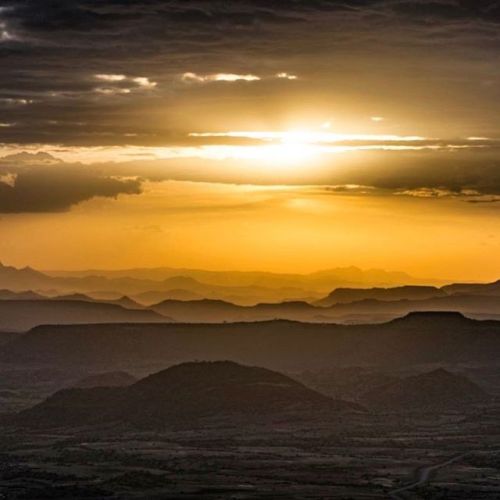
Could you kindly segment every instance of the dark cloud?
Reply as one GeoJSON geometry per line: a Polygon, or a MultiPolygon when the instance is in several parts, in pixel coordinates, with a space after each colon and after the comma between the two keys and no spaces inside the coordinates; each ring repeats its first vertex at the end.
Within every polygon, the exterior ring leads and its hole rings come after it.
{"type": "Polygon", "coordinates": [[[500,22],[500,5],[498,1],[480,0],[445,0],[437,1],[415,0],[406,0],[408,1],[393,2],[390,8],[395,12],[418,18],[424,18],[428,20],[433,20],[437,19],[450,21],[463,20],[483,20],[489,22],[500,22]]]}
{"type": "Polygon", "coordinates": [[[78,203],[96,197],[115,197],[121,194],[140,194],[142,181],[160,182],[168,180],[234,184],[309,186],[325,186],[321,192],[339,195],[399,195],[432,198],[451,197],[462,198],[471,203],[497,202],[500,197],[500,156],[493,151],[478,151],[440,152],[424,151],[374,152],[356,154],[356,160],[349,154],[336,154],[303,169],[256,169],[254,162],[238,160],[212,160],[193,158],[158,160],[133,160],[129,162],[85,165],[64,163],[45,153],[13,155],[0,160],[0,213],[45,212],[63,211],[78,203]]]}
{"type": "Polygon", "coordinates": [[[298,117],[324,110],[330,114],[354,112],[361,114],[389,111],[397,121],[452,120],[464,129],[467,124],[474,134],[492,133],[497,129],[500,80],[498,69],[500,6],[498,1],[468,0],[239,0],[229,2],[220,0],[136,0],[4,0],[0,13],[0,25],[10,35],[0,41],[0,120],[16,126],[0,129],[0,142],[103,145],[112,144],[168,145],[176,142],[183,133],[195,130],[200,119],[212,128],[282,125],[295,109],[298,117]],[[188,86],[178,77],[185,72],[256,74],[264,77],[258,83],[246,84],[188,86]],[[131,88],[130,81],[116,82],[107,93],[99,93],[93,75],[115,73],[133,77],[147,77],[159,84],[153,89],[131,88]],[[268,77],[281,70],[301,76],[297,82],[271,81],[268,77]]]}
{"type": "Polygon", "coordinates": [[[97,169],[80,165],[66,165],[62,163],[55,163],[47,165],[43,158],[34,156],[31,163],[19,166],[13,166],[13,162],[0,162],[0,213],[15,213],[58,212],[68,210],[71,206],[96,197],[116,197],[121,194],[139,194],[141,190],[141,182],[136,179],[127,179],[110,177],[105,175],[97,169]]]}
{"type": "Polygon", "coordinates": [[[256,169],[253,162],[226,160],[173,159],[169,160],[134,161],[121,164],[108,164],[104,169],[120,176],[130,176],[134,175],[154,181],[170,180],[270,185],[274,184],[287,185],[321,185],[333,187],[331,192],[362,193],[371,193],[370,188],[377,189],[389,194],[415,190],[444,190],[459,196],[475,193],[482,196],[493,196],[500,195],[500,156],[493,152],[445,152],[437,153],[425,151],[419,152],[372,152],[366,154],[358,153],[355,160],[351,155],[335,154],[317,164],[310,164],[305,169],[256,169]]]}

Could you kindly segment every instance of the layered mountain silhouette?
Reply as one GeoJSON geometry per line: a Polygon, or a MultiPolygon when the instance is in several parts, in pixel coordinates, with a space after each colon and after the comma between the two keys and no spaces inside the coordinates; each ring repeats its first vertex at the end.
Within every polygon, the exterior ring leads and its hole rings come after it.
{"type": "Polygon", "coordinates": [[[456,311],[472,316],[489,317],[493,319],[500,314],[500,296],[477,296],[461,295],[453,296],[443,295],[438,297],[416,300],[401,299],[395,300],[388,300],[366,299],[353,302],[337,303],[328,307],[323,307],[299,301],[282,302],[277,304],[261,303],[254,306],[242,306],[223,301],[218,301],[205,299],[194,301],[177,301],[169,300],[150,306],[152,310],[170,317],[179,322],[192,322],[197,323],[214,322],[262,321],[267,320],[282,319],[311,322],[345,322],[360,323],[381,322],[399,317],[415,311],[456,311]]]}
{"type": "Polygon", "coordinates": [[[0,310],[9,311],[0,320],[0,330],[25,330],[41,324],[56,324],[108,322],[152,322],[161,320],[191,323],[212,323],[268,321],[277,319],[321,323],[382,323],[418,311],[455,311],[477,319],[500,319],[500,296],[488,295],[482,296],[456,295],[439,297],[421,300],[383,300],[367,299],[355,302],[335,304],[329,307],[321,307],[299,301],[274,303],[261,303],[254,306],[243,306],[224,301],[205,299],[192,301],[168,300],[147,308],[127,297],[114,300],[95,299],[85,295],[77,294],[48,298],[33,296],[26,292],[21,295],[25,300],[20,300],[15,292],[0,302],[0,310]],[[79,308],[82,314],[76,314],[75,319],[71,319],[79,308]],[[51,311],[43,315],[41,311],[51,311]]]}
{"type": "Polygon", "coordinates": [[[409,300],[405,299],[392,301],[369,299],[348,303],[339,303],[323,309],[323,318],[335,321],[369,322],[394,318],[414,312],[438,311],[452,311],[459,312],[471,317],[475,317],[496,319],[500,314],[500,296],[462,295],[452,295],[418,300],[409,300]]]}
{"type": "MultiPolygon", "coordinates": [[[[430,286],[404,286],[385,288],[337,288],[319,300],[314,295],[320,292],[296,288],[290,285],[317,283],[315,279],[336,279],[340,276],[364,276],[363,272],[353,267],[308,275],[282,275],[267,273],[220,273],[193,271],[191,276],[171,275],[176,270],[133,270],[134,277],[126,276],[124,271],[103,271],[103,276],[81,273],[55,273],[52,277],[29,268],[19,269],[0,265],[0,286],[11,286],[0,291],[0,311],[3,301],[12,301],[9,314],[0,323],[0,330],[23,330],[46,323],[62,324],[92,322],[128,322],[159,321],[161,315],[178,322],[207,323],[266,321],[278,319],[322,323],[382,323],[415,311],[455,311],[477,319],[500,319],[500,282],[486,284],[450,285],[439,288],[430,286]],[[117,310],[109,309],[109,317],[105,316],[105,309],[101,308],[86,321],[83,315],[73,321],[68,318],[68,301],[112,305],[126,309],[143,310],[142,316],[118,315],[117,310]],[[54,300],[52,315],[30,314],[31,309],[42,309],[32,304],[30,310],[15,305],[14,301],[45,301],[54,300]],[[313,294],[305,300],[283,300],[290,296],[302,296],[308,293],[313,294]],[[137,293],[131,297],[116,291],[125,289],[137,293]],[[201,277],[212,283],[200,283],[201,277]],[[238,277],[244,285],[236,286],[238,277]],[[166,297],[177,297],[155,302],[166,297]],[[214,299],[221,296],[228,300],[214,299]],[[25,288],[31,283],[33,288],[25,288]]],[[[372,278],[385,276],[383,272],[365,271],[372,278]]]]}
{"type": "Polygon", "coordinates": [[[67,272],[50,272],[50,275],[62,277],[77,277],[100,276],[112,279],[129,277],[141,280],[166,280],[179,277],[190,278],[198,282],[214,286],[233,287],[244,287],[255,286],[269,288],[285,288],[289,287],[306,288],[321,290],[342,286],[387,286],[401,284],[416,284],[419,280],[405,273],[388,271],[377,269],[362,270],[354,266],[319,271],[308,274],[232,271],[212,271],[193,269],[155,268],[130,269],[113,271],[105,270],[94,270],[67,272]]]}
{"type": "Polygon", "coordinates": [[[124,323],[149,323],[170,321],[171,320],[151,310],[137,310],[127,309],[119,305],[78,300],[62,300],[46,299],[44,300],[10,300],[0,301],[0,331],[25,331],[37,325],[48,324],[60,325],[65,324],[124,323]]]}
{"type": "Polygon", "coordinates": [[[331,399],[312,390],[282,374],[262,368],[246,366],[227,361],[212,362],[192,362],[175,366],[149,376],[125,388],[66,389],[58,392],[40,404],[19,414],[15,421],[24,425],[53,427],[102,424],[108,422],[115,422],[149,428],[154,428],[174,424],[184,424],[202,419],[217,419],[238,418],[250,422],[261,418],[277,416],[281,419],[299,413],[313,414],[320,410],[335,412],[358,411],[362,408],[355,404],[331,399]]]}
{"type": "Polygon", "coordinates": [[[465,377],[440,368],[436,370],[407,378],[374,389],[363,397],[363,402],[372,407],[380,410],[399,411],[437,411],[458,409],[462,410],[468,406],[487,402],[489,397],[481,388],[465,377]]]}
{"type": "Polygon", "coordinates": [[[500,322],[471,320],[457,313],[414,313],[386,324],[354,325],[311,324],[285,321],[274,321],[254,323],[212,324],[124,324],[40,326],[0,347],[0,361],[12,363],[36,363],[66,365],[97,365],[108,370],[126,366],[142,366],[146,363],[173,364],[195,359],[215,360],[226,359],[283,370],[317,369],[335,366],[401,366],[426,363],[450,364],[455,363],[476,363],[497,365],[500,348],[500,322]]]}
{"type": "Polygon", "coordinates": [[[223,300],[244,305],[251,305],[260,302],[278,302],[286,300],[317,300],[333,287],[344,286],[388,286],[392,284],[415,283],[417,280],[403,273],[397,273],[380,270],[361,270],[355,267],[341,268],[304,275],[249,272],[215,272],[198,270],[161,268],[118,271],[101,271],[59,272],[41,273],[30,268],[18,269],[0,264],[0,288],[16,291],[35,290],[33,291],[56,290],[58,295],[78,292],[92,295],[112,292],[117,296],[127,295],[146,305],[170,299],[178,300],[204,298],[223,300]]]}

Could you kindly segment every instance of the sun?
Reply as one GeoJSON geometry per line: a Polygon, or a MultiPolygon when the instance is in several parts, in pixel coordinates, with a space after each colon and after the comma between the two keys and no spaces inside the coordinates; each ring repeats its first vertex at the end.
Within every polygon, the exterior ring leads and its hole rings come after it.
{"type": "MultiPolygon", "coordinates": [[[[265,132],[231,132],[221,133],[220,136],[238,138],[244,138],[255,139],[263,143],[259,145],[231,146],[210,146],[210,151],[215,154],[218,158],[230,158],[244,160],[254,161],[260,164],[269,164],[275,167],[287,167],[301,165],[305,162],[312,159],[320,153],[321,146],[317,142],[317,138],[313,131],[295,131],[265,132]]],[[[189,134],[192,136],[219,136],[219,134],[215,133],[213,134],[189,134]]]]}

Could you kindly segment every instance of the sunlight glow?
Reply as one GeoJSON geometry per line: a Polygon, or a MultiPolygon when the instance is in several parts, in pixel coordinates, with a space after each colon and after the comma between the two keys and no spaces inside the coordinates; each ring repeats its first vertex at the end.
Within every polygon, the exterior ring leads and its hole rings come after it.
{"type": "Polygon", "coordinates": [[[194,133],[188,134],[192,137],[215,137],[242,138],[255,139],[265,141],[279,141],[286,143],[322,144],[357,141],[386,142],[414,142],[432,140],[428,138],[420,136],[402,136],[391,134],[345,134],[337,133],[294,130],[290,131],[239,131],[194,133]]]}

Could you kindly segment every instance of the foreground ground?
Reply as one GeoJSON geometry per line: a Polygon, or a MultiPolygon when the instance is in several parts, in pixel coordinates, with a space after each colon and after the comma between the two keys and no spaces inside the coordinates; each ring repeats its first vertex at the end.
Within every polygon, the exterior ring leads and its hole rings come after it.
{"type": "Polygon", "coordinates": [[[218,421],[198,430],[176,429],[156,433],[114,429],[64,429],[56,431],[22,431],[4,428],[0,438],[0,498],[11,499],[78,498],[223,499],[281,498],[294,499],[328,498],[349,499],[500,499],[500,407],[493,403],[487,408],[472,410],[467,417],[452,413],[435,416],[380,414],[359,415],[347,418],[312,418],[307,424],[277,421],[270,424],[241,427],[218,421]]]}

